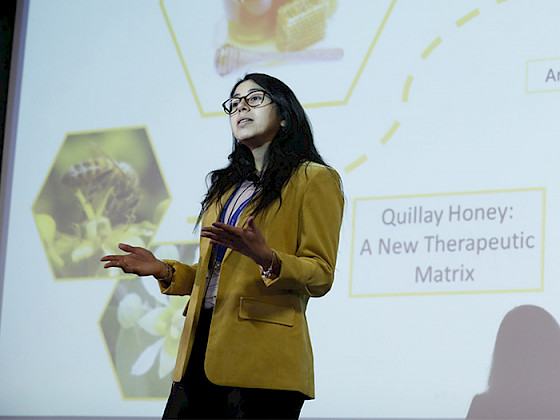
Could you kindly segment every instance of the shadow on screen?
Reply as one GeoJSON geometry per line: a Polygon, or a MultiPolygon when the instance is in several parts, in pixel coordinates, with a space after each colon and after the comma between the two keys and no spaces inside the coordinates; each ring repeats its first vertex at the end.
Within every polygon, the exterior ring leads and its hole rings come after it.
{"type": "Polygon", "coordinates": [[[534,305],[524,305],[515,308],[506,314],[498,330],[488,383],[487,391],[477,395],[473,398],[467,417],[469,419],[560,419],[560,327],[556,320],[544,309],[534,305]]]}

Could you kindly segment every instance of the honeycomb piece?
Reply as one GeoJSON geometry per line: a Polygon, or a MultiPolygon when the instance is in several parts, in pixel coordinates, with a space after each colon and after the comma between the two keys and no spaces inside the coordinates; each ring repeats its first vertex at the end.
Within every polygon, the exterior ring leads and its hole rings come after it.
{"type": "Polygon", "coordinates": [[[325,37],[326,29],[326,21],[329,14],[330,3],[329,0],[295,0],[279,8],[278,11],[276,31],[276,46],[279,51],[292,51],[301,50],[319,41],[325,37]]]}

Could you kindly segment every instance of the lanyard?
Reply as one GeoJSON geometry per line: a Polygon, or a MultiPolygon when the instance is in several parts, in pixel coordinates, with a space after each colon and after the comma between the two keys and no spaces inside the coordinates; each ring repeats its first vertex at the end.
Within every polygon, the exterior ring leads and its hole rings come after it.
{"type": "MultiPolygon", "coordinates": [[[[239,205],[234,211],[226,222],[225,219],[225,214],[233,199],[241,187],[241,183],[229,198],[220,215],[219,221],[222,223],[227,223],[228,225],[235,226],[241,214],[255,195],[256,191],[248,198],[239,205]]],[[[227,247],[220,245],[216,245],[216,260],[219,264],[223,260],[227,247]]],[[[232,204],[235,206],[236,203],[232,204]]],[[[243,194],[243,192],[239,195],[243,194]]]]}

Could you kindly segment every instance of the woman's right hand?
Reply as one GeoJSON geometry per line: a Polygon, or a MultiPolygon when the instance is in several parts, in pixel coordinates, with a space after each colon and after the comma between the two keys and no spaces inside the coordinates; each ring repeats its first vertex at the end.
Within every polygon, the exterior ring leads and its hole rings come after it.
{"type": "Polygon", "coordinates": [[[156,258],[153,253],[146,249],[141,247],[136,247],[122,243],[118,245],[119,249],[126,252],[128,254],[114,255],[107,255],[102,257],[99,261],[106,261],[104,268],[116,267],[121,269],[126,273],[132,273],[141,276],[145,276],[152,275],[157,278],[164,278],[167,272],[167,267],[164,262],[156,258]]]}

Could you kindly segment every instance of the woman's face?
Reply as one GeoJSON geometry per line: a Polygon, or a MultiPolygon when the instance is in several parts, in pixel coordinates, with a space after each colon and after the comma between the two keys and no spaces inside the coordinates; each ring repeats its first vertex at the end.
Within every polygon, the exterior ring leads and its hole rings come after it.
{"type": "MultiPolygon", "coordinates": [[[[240,101],[237,112],[230,115],[230,122],[233,135],[239,142],[247,146],[252,150],[265,144],[272,141],[280,127],[281,118],[278,114],[276,106],[272,102],[270,98],[266,96],[262,104],[255,107],[250,107],[244,98],[240,101]]],[[[257,90],[263,90],[263,88],[252,80],[246,80],[237,86],[232,97],[244,97],[257,90]]]]}

